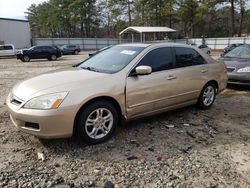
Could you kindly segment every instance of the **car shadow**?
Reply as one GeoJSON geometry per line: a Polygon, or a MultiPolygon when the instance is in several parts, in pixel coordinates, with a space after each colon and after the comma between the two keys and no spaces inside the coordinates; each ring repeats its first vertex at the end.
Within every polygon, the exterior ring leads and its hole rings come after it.
{"type": "Polygon", "coordinates": [[[250,84],[248,85],[241,85],[233,84],[229,84],[228,83],[227,88],[240,91],[250,91],[250,84]]]}

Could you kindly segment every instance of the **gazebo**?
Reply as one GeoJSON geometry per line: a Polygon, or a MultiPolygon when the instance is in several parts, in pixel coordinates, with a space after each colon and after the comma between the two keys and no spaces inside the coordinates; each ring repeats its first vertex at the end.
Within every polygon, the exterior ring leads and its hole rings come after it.
{"type": "Polygon", "coordinates": [[[156,34],[159,33],[163,33],[176,32],[176,30],[166,27],[151,27],[135,26],[132,26],[128,27],[119,33],[120,36],[124,34],[131,34],[132,42],[134,42],[134,35],[136,34],[140,34],[140,40],[141,42],[145,42],[145,34],[149,33],[153,33],[154,35],[154,40],[156,40],[156,34]]]}

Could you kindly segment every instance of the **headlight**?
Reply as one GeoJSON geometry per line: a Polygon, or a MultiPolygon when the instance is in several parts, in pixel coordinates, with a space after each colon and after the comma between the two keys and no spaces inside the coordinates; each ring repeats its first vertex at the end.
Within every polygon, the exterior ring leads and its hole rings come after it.
{"type": "Polygon", "coordinates": [[[250,72],[250,67],[244,67],[246,68],[242,68],[237,71],[238,72],[250,72]]]}
{"type": "Polygon", "coordinates": [[[69,92],[59,92],[61,93],[56,93],[45,95],[41,95],[43,96],[36,97],[28,101],[24,106],[24,108],[31,109],[54,109],[58,108],[68,93],[69,92]]]}

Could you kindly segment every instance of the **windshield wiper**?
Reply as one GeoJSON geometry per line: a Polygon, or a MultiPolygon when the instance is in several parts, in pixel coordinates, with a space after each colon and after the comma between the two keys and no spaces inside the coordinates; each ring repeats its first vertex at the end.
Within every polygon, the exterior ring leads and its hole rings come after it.
{"type": "Polygon", "coordinates": [[[92,67],[80,67],[83,69],[96,72],[100,72],[98,70],[92,67]]]}

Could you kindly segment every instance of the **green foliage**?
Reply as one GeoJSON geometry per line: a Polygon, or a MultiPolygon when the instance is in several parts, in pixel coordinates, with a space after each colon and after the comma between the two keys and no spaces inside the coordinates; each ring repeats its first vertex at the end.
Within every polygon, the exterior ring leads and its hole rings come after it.
{"type": "Polygon", "coordinates": [[[31,25],[32,35],[35,37],[118,37],[118,33],[129,25],[142,26],[166,26],[178,30],[178,37],[199,37],[203,36],[210,37],[226,37],[230,35],[236,35],[249,34],[250,27],[249,0],[48,0],[48,1],[38,5],[31,4],[26,13],[31,25]]]}

